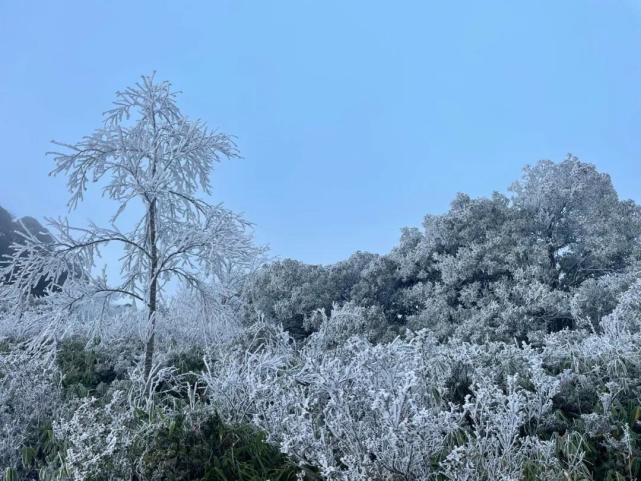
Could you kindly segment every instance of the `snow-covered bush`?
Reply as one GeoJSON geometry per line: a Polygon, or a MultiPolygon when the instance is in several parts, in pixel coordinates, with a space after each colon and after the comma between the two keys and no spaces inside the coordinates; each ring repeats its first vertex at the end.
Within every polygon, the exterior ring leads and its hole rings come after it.
{"type": "Polygon", "coordinates": [[[630,402],[640,406],[641,336],[609,327],[604,320],[603,333],[563,332],[545,335],[539,347],[498,342],[472,343],[451,339],[443,344],[427,331],[386,343],[372,344],[359,329],[366,321],[354,306],[336,307],[330,316],[322,316],[316,332],[299,345],[271,324],[255,325],[236,341],[219,347],[203,376],[211,402],[229,422],[251,421],[268,433],[268,439],[301,464],[316,466],[325,479],[347,480],[370,479],[411,480],[434,479],[470,480],[483,479],[589,479],[594,473],[605,476],[608,470],[625,473],[626,462],[638,462],[640,448],[634,430],[641,411],[639,406],[636,419],[627,417],[630,402]]]}
{"type": "Polygon", "coordinates": [[[161,479],[163,469],[195,473],[196,465],[174,462],[176,453],[204,460],[202,446],[221,435],[219,429],[261,451],[269,449],[252,429],[264,432],[268,442],[284,454],[280,468],[295,476],[288,459],[293,459],[311,480],[317,475],[328,480],[473,480],[477,479],[578,480],[637,475],[641,453],[641,334],[629,316],[636,312],[635,283],[620,298],[620,304],[594,328],[538,335],[536,343],[461,340],[454,336],[440,341],[430,330],[410,331],[387,342],[381,338],[378,311],[349,303],[335,306],[331,312],[319,311],[307,320],[313,333],[297,342],[282,327],[264,320],[245,327],[235,321],[234,308],[207,319],[196,298],[183,297],[157,318],[158,357],[149,380],[145,380],[142,363],[145,320],[134,308],[90,308],[66,318],[52,316],[48,324],[43,306],[20,318],[4,318],[4,336],[0,348],[0,455],[4,467],[13,468],[22,480],[41,472],[41,479],[89,480],[116,479],[161,479]],[[44,450],[37,429],[53,432],[53,446],[44,450]],[[216,415],[225,423],[218,427],[216,415]]]}
{"type": "Polygon", "coordinates": [[[0,341],[0,465],[4,467],[18,467],[22,448],[26,447],[26,442],[29,435],[51,421],[55,415],[62,415],[65,410],[63,405],[58,373],[50,359],[42,353],[35,355],[28,352],[28,345],[0,341]]]}

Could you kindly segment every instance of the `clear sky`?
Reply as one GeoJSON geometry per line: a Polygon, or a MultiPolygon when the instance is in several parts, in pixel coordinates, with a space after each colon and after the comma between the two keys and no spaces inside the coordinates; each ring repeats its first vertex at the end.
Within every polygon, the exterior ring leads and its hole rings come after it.
{"type": "MultiPolygon", "coordinates": [[[[0,204],[17,215],[53,216],[66,215],[64,179],[47,177],[53,161],[44,155],[51,139],[73,142],[100,125],[101,113],[108,108],[115,92],[154,70],[184,92],[179,102],[186,113],[237,137],[243,158],[221,164],[214,175],[215,198],[255,222],[258,242],[271,245],[272,255],[319,263],[335,262],[358,250],[386,253],[397,241],[401,226],[419,226],[425,213],[443,213],[457,191],[483,196],[505,188],[518,177],[522,166],[544,158],[562,160],[569,151],[610,174],[621,197],[641,200],[641,0],[464,1],[260,1],[40,1],[0,0],[0,204]]],[[[88,218],[104,219],[111,206],[92,196],[71,218],[79,224],[88,218]]]]}

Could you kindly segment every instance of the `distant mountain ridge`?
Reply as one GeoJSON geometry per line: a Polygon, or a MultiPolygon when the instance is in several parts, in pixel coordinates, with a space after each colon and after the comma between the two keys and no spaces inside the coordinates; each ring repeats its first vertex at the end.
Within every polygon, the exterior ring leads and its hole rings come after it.
{"type": "Polygon", "coordinates": [[[46,228],[41,225],[39,221],[32,217],[26,216],[19,219],[15,219],[10,212],[0,206],[0,257],[10,253],[10,245],[14,242],[19,241],[20,235],[16,232],[23,231],[23,227],[32,233],[36,234],[41,233],[50,238],[50,234],[46,228]]]}
{"type": "MultiPolygon", "coordinates": [[[[15,219],[10,212],[0,206],[0,267],[4,266],[6,260],[6,256],[11,254],[11,245],[15,242],[20,242],[20,236],[18,232],[26,230],[38,236],[41,240],[46,241],[52,238],[49,232],[39,221],[32,217],[26,216],[19,219],[15,219]]],[[[39,285],[35,292],[43,294],[45,286],[43,282],[42,285],[39,285]]]]}

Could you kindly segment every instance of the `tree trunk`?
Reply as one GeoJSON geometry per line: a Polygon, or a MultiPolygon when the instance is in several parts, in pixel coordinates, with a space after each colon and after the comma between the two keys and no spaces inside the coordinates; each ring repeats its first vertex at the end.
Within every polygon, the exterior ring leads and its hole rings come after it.
{"type": "Polygon", "coordinates": [[[148,225],[149,231],[150,253],[151,259],[149,287],[148,312],[148,318],[150,325],[149,337],[148,337],[145,350],[144,373],[145,381],[149,378],[152,366],[155,341],[156,313],[157,309],[157,279],[158,257],[156,241],[156,200],[154,199],[150,204],[148,213],[149,217],[149,221],[148,225]]]}
{"type": "MultiPolygon", "coordinates": [[[[154,197],[149,199],[148,218],[150,259],[150,268],[149,291],[148,307],[149,337],[147,341],[145,349],[144,376],[144,380],[148,382],[152,367],[155,344],[156,315],[157,309],[157,294],[158,282],[157,275],[158,263],[156,215],[157,207],[155,193],[154,197]]],[[[154,153],[151,162],[151,177],[155,180],[157,171],[158,151],[156,115],[152,108],[151,118],[154,140],[154,153]]]]}
{"type": "Polygon", "coordinates": [[[548,259],[550,266],[550,284],[553,289],[557,289],[559,285],[559,275],[557,270],[557,266],[556,251],[555,247],[549,244],[547,248],[548,259]]]}

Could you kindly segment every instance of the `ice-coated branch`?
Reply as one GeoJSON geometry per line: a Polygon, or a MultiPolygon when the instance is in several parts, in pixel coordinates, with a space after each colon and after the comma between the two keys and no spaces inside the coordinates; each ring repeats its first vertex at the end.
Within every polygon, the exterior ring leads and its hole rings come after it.
{"type": "Polygon", "coordinates": [[[196,290],[204,291],[214,283],[223,284],[232,271],[241,272],[249,269],[262,251],[253,245],[250,224],[240,216],[218,205],[211,205],[197,195],[211,192],[210,175],[214,164],[224,158],[239,157],[233,137],[209,129],[199,120],[193,120],[183,115],[176,103],[177,94],[168,82],[159,82],[150,74],[134,85],[116,93],[114,107],[105,113],[103,125],[76,143],[54,142],[60,151],[51,152],[55,165],[50,175],[66,174],[70,209],[76,208],[90,184],[101,183],[103,196],[115,201],[117,206],[109,228],[91,224],[87,228],[71,227],[66,220],[49,221],[57,237],[43,241],[32,235],[26,235],[23,242],[14,244],[14,254],[6,271],[11,287],[6,295],[26,300],[34,287],[43,280],[48,283],[47,295],[55,295],[58,307],[71,308],[93,297],[127,296],[146,307],[151,328],[146,347],[145,370],[148,376],[153,364],[155,313],[163,307],[165,286],[173,278],[196,290]],[[109,284],[105,275],[95,276],[93,272],[102,247],[117,243],[124,251],[120,261],[120,282],[109,284]],[[126,232],[114,224],[133,203],[138,217],[135,227],[126,232]]]}

